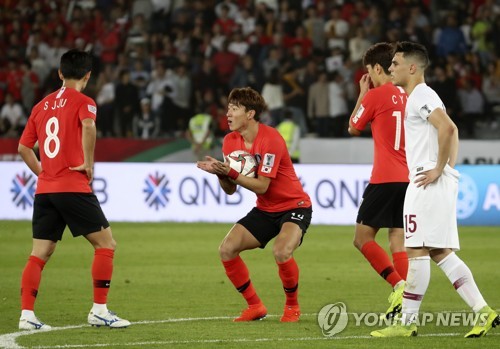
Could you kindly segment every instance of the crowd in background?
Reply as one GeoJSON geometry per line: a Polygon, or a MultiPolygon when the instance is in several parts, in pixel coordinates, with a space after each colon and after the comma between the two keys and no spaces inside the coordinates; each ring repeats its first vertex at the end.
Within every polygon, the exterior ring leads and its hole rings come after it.
{"type": "Polygon", "coordinates": [[[70,48],[90,49],[95,59],[91,81],[84,92],[95,99],[98,106],[97,124],[100,137],[135,137],[139,138],[178,137],[184,134],[191,116],[206,112],[213,117],[216,135],[223,136],[228,130],[225,114],[228,91],[235,87],[249,86],[262,93],[270,109],[261,117],[264,123],[276,125],[289,113],[300,127],[302,136],[346,137],[347,122],[358,95],[358,81],[365,72],[361,61],[364,51],[375,42],[408,40],[420,42],[428,48],[432,61],[426,79],[444,101],[447,111],[460,128],[464,137],[476,138],[478,123],[495,129],[500,111],[500,2],[496,0],[378,0],[83,0],[77,1],[55,0],[2,0],[0,7],[0,136],[19,137],[33,104],[62,85],[57,72],[60,56],[70,48]]]}

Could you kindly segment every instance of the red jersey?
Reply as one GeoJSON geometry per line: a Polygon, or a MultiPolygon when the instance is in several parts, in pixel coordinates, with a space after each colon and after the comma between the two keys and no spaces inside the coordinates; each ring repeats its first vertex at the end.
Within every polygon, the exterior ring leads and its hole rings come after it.
{"type": "Polygon", "coordinates": [[[311,202],[309,196],[305,193],[301,184],[296,174],[284,140],[277,130],[269,126],[263,124],[259,124],[258,132],[251,149],[246,149],[243,137],[237,132],[232,132],[225,136],[222,149],[225,157],[235,150],[244,150],[255,156],[259,164],[257,175],[272,178],[271,182],[265,194],[257,194],[257,208],[269,212],[278,212],[285,211],[301,207],[311,207],[311,202]]]}
{"type": "Polygon", "coordinates": [[[77,192],[88,193],[92,191],[88,183],[89,180],[85,173],[71,170],[68,167],[75,167],[84,163],[84,157],[82,145],[82,127],[81,120],[89,118],[96,120],[96,104],[92,99],[74,89],[63,87],[57,91],[47,96],[33,108],[32,112],[19,142],[26,147],[33,148],[38,140],[42,171],[38,177],[36,193],[77,192]]]}
{"type": "Polygon", "coordinates": [[[408,170],[405,152],[404,119],[407,96],[405,92],[400,88],[395,86],[391,83],[387,83],[383,85],[369,90],[363,98],[360,106],[357,112],[352,118],[352,122],[357,130],[362,131],[370,121],[374,143],[374,162],[370,182],[371,184],[394,182],[408,182],[408,170]]]}

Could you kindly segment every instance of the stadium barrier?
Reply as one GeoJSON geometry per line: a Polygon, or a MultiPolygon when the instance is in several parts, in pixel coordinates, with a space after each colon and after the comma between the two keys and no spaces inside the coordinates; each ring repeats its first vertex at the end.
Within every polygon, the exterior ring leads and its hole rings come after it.
{"type": "MultiPolygon", "coordinates": [[[[152,222],[157,221],[202,222],[233,222],[240,218],[255,205],[255,195],[247,190],[240,187],[234,195],[228,196],[220,188],[216,177],[196,168],[196,164],[166,163],[96,163],[93,189],[110,221],[152,222]]],[[[371,165],[362,165],[298,164],[295,169],[313,203],[313,224],[328,224],[349,225],[354,224],[358,208],[364,189],[369,182],[371,165]]],[[[457,216],[461,225],[479,225],[500,226],[500,165],[462,165],[457,167],[461,173],[457,209],[457,216]]],[[[0,219],[31,220],[33,200],[36,187],[36,178],[23,162],[0,162],[0,219]]]]}

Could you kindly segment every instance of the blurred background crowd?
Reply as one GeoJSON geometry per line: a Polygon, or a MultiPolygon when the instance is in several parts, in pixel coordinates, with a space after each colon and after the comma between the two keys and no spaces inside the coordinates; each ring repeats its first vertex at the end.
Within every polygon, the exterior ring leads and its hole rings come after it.
{"type": "Polygon", "coordinates": [[[428,48],[432,60],[427,79],[443,100],[450,115],[459,126],[462,137],[482,138],[482,130],[497,129],[500,116],[500,0],[243,0],[0,0],[0,137],[18,137],[34,104],[61,85],[57,72],[60,56],[71,47],[92,51],[94,59],[92,78],[84,93],[95,99],[98,106],[98,137],[133,137],[146,139],[183,137],[191,118],[199,113],[210,115],[216,137],[228,132],[225,114],[228,92],[235,87],[250,86],[263,94],[269,109],[262,117],[263,122],[274,126],[290,116],[298,126],[302,137],[345,137],[349,115],[358,96],[358,82],[365,71],[361,61],[364,51],[375,42],[408,40],[420,42],[428,48]]]}

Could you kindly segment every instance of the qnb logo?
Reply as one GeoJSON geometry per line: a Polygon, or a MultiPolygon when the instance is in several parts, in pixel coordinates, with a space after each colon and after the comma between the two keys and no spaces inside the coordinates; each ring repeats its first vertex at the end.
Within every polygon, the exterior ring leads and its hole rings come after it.
{"type": "Polygon", "coordinates": [[[318,324],[321,329],[324,336],[331,337],[341,332],[346,328],[348,321],[348,315],[346,311],[346,305],[342,302],[338,302],[334,304],[327,304],[319,311],[318,316],[318,324]]]}
{"type": "Polygon", "coordinates": [[[31,173],[27,174],[24,170],[21,174],[17,174],[12,180],[13,185],[10,191],[14,194],[12,200],[17,207],[22,207],[23,210],[33,206],[34,197],[36,188],[36,176],[31,173]]]}
{"type": "Polygon", "coordinates": [[[472,215],[475,211],[477,207],[478,203],[478,189],[476,184],[474,180],[470,176],[465,174],[461,174],[460,177],[458,190],[457,211],[457,219],[466,219],[472,215]]]}
{"type": "Polygon", "coordinates": [[[168,196],[171,191],[168,186],[169,181],[165,174],[160,175],[157,171],[154,175],[149,175],[145,180],[146,187],[142,190],[146,195],[145,202],[149,207],[153,207],[157,210],[165,207],[169,201],[168,196]]]}

